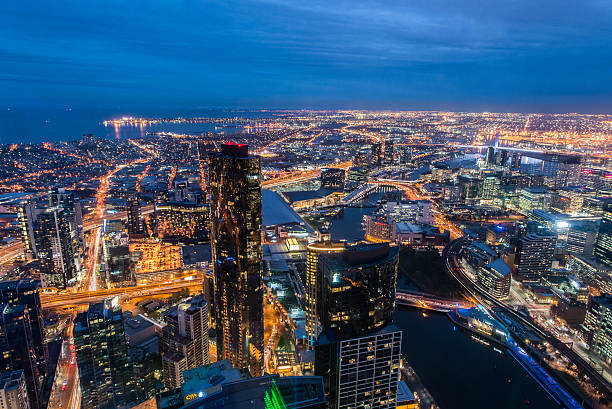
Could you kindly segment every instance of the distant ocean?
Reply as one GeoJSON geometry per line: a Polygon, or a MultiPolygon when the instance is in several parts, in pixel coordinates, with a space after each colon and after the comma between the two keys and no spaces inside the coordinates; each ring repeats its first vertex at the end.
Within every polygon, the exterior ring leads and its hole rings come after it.
{"type": "Polygon", "coordinates": [[[79,140],[83,134],[91,133],[102,138],[126,138],[144,136],[148,132],[172,132],[190,134],[198,134],[215,130],[215,124],[155,124],[145,127],[121,127],[117,130],[113,126],[105,127],[103,121],[127,116],[142,117],[210,117],[214,118],[225,117],[247,117],[252,118],[273,116],[272,112],[218,109],[176,112],[165,111],[153,112],[140,112],[97,110],[67,109],[59,110],[46,110],[20,109],[16,108],[0,110],[0,144],[23,143],[34,143],[79,140]]]}

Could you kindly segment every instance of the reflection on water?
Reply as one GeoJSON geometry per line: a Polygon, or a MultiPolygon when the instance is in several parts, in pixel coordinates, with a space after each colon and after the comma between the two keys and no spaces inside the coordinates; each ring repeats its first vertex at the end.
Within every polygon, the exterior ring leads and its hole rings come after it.
{"type": "MultiPolygon", "coordinates": [[[[473,339],[470,334],[464,331],[455,330],[453,324],[445,315],[437,313],[427,313],[425,317],[420,311],[399,307],[395,313],[395,323],[403,332],[403,353],[442,409],[514,409],[519,408],[560,409],[555,402],[523,368],[517,361],[499,348],[489,347],[473,339]]],[[[333,239],[361,240],[365,236],[361,224],[364,215],[373,213],[374,208],[348,208],[344,208],[344,217],[331,221],[330,232],[333,239]]],[[[382,197],[374,197],[374,202],[382,197]]]]}
{"type": "Polygon", "coordinates": [[[560,407],[547,393],[522,367],[514,358],[504,352],[498,347],[489,347],[473,339],[469,333],[457,330],[445,315],[438,313],[427,313],[425,317],[420,311],[399,307],[394,314],[395,323],[403,332],[402,351],[440,407],[444,409],[488,409],[492,408],[505,409],[527,408],[548,409],[559,409],[560,407]]]}

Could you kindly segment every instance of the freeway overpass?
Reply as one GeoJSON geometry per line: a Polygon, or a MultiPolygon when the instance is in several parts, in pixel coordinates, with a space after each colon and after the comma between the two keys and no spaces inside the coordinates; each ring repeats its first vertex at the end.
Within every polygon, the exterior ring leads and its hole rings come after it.
{"type": "Polygon", "coordinates": [[[135,297],[159,295],[172,293],[187,288],[195,287],[202,288],[202,281],[198,279],[187,281],[182,281],[174,283],[162,283],[140,286],[116,288],[82,292],[76,293],[64,293],[56,294],[42,293],[40,297],[43,309],[56,309],[67,308],[100,301],[114,296],[135,297]]]}

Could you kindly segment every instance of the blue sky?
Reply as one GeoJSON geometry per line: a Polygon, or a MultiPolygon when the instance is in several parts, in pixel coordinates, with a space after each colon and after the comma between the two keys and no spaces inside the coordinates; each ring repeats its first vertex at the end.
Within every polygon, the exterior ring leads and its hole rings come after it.
{"type": "Polygon", "coordinates": [[[607,0],[488,0],[405,0],[401,1],[319,0],[205,1],[201,0],[103,0],[73,1],[24,0],[0,2],[0,106],[57,107],[193,108],[202,107],[378,108],[578,112],[612,112],[612,2],[607,0]]]}

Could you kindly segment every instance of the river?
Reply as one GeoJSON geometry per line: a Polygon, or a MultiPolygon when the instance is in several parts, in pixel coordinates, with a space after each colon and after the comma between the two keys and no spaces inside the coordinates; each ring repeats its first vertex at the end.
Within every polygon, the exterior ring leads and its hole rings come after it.
{"type": "MultiPolygon", "coordinates": [[[[557,409],[561,408],[548,394],[523,368],[514,358],[502,351],[493,349],[474,340],[469,333],[455,329],[453,323],[442,313],[428,313],[425,317],[422,312],[412,309],[398,308],[395,313],[395,323],[403,332],[402,351],[438,404],[443,409],[513,409],[520,408],[557,409]]],[[[363,239],[364,232],[360,224],[364,215],[373,212],[374,208],[345,208],[343,217],[332,221],[330,232],[333,239],[345,239],[351,241],[363,239]]],[[[378,199],[370,197],[370,201],[378,199]]]]}

